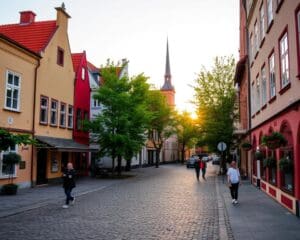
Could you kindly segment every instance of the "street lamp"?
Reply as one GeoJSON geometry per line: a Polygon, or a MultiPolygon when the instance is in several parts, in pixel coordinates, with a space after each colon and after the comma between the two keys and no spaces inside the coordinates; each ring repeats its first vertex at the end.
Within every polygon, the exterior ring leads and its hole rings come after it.
{"type": "Polygon", "coordinates": [[[261,176],[260,167],[261,156],[262,155],[260,150],[259,147],[260,146],[257,146],[255,154],[256,155],[256,159],[257,175],[257,188],[260,188],[260,180],[261,176]]]}

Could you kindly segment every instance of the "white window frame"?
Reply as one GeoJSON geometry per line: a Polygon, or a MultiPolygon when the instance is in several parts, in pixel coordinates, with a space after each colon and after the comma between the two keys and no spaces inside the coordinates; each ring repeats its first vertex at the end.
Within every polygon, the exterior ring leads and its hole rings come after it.
{"type": "Polygon", "coordinates": [[[50,125],[53,126],[57,126],[58,112],[58,101],[53,99],[51,99],[50,112],[50,125]],[[55,106],[53,105],[54,103],[55,105],[55,106]]]}
{"type": "Polygon", "coordinates": [[[47,97],[41,96],[40,101],[40,123],[44,124],[48,124],[48,112],[49,98],[47,97]],[[44,121],[42,121],[42,111],[45,111],[45,116],[46,120],[44,121]],[[46,100],[47,105],[46,103],[46,105],[42,105],[42,101],[43,99],[46,100]]]}
{"type": "Polygon", "coordinates": [[[260,40],[262,41],[264,39],[265,35],[265,15],[264,6],[262,3],[260,10],[260,40]]]}
{"type": "Polygon", "coordinates": [[[251,64],[254,59],[254,54],[255,56],[254,49],[254,37],[252,33],[250,36],[250,63],[251,61],[251,64]]]}
{"type": "Polygon", "coordinates": [[[254,39],[255,51],[255,55],[259,50],[259,33],[257,20],[254,25],[254,39]]]}
{"type": "MultiPolygon", "coordinates": [[[[8,150],[0,152],[0,179],[7,178],[11,177],[9,176],[11,175],[3,173],[3,156],[11,152],[18,153],[18,145],[15,145],[15,149],[13,150],[12,151],[10,146],[8,149],[8,150]]],[[[15,177],[17,176],[16,165],[14,165],[14,172],[12,176],[15,177]]]]}
{"type": "Polygon", "coordinates": [[[271,99],[276,96],[276,83],[275,66],[275,58],[274,51],[270,56],[268,61],[269,63],[269,85],[270,95],[270,99],[271,99]]]}
{"type": "Polygon", "coordinates": [[[279,42],[280,50],[280,70],[281,76],[281,88],[283,88],[289,84],[290,83],[289,68],[289,53],[288,38],[288,34],[286,31],[283,36],[280,39],[280,44],[279,42]]]}
{"type": "Polygon", "coordinates": [[[18,74],[9,70],[7,70],[6,73],[6,80],[5,99],[4,108],[10,110],[15,111],[19,111],[20,109],[20,101],[21,83],[21,76],[18,74]],[[9,75],[12,75],[12,83],[9,83],[9,75]],[[18,79],[18,84],[19,85],[15,84],[15,77],[19,78],[18,79]],[[10,100],[11,102],[9,106],[7,105],[8,103],[8,98],[12,99],[10,100]],[[13,96],[15,91],[17,92],[17,96],[13,96]],[[14,101],[16,101],[16,107],[13,106],[14,101]],[[10,97],[8,93],[8,92],[10,91],[10,97]]]}
{"type": "Polygon", "coordinates": [[[73,127],[73,119],[74,109],[72,105],[68,105],[68,128],[72,129],[73,127]]]}
{"type": "Polygon", "coordinates": [[[85,69],[86,68],[82,67],[81,76],[82,80],[85,80],[85,69]]]}
{"type": "Polygon", "coordinates": [[[266,72],[266,68],[264,65],[261,70],[261,88],[262,106],[264,106],[267,102],[267,85],[266,72]]]}
{"type": "Polygon", "coordinates": [[[61,102],[60,105],[60,127],[66,127],[66,104],[61,102]]]}
{"type": "Polygon", "coordinates": [[[261,105],[261,93],[260,91],[262,90],[260,89],[261,87],[259,74],[256,78],[256,83],[255,81],[256,89],[256,111],[258,111],[260,109],[261,105]]]}
{"type": "Polygon", "coordinates": [[[267,0],[267,23],[268,27],[269,27],[273,20],[273,5],[272,1],[274,0],[267,0]]]}
{"type": "Polygon", "coordinates": [[[255,93],[255,83],[252,82],[251,85],[251,115],[253,116],[256,112],[256,108],[255,93]]]}

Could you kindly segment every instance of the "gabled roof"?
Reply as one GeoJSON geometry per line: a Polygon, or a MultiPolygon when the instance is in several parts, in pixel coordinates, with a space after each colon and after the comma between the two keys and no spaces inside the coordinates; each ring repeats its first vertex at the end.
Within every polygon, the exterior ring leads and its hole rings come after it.
{"type": "Polygon", "coordinates": [[[84,54],[85,53],[75,53],[71,55],[72,57],[73,67],[75,72],[77,72],[79,65],[80,67],[81,60],[84,54]]]}
{"type": "Polygon", "coordinates": [[[55,19],[54,21],[44,21],[36,22],[25,24],[16,24],[0,25],[0,33],[1,33],[20,44],[34,52],[39,53],[45,49],[51,39],[57,28],[55,19]]]}
{"type": "Polygon", "coordinates": [[[88,61],[87,62],[87,66],[90,71],[94,72],[98,72],[101,70],[98,68],[94,65],[88,61]]]}

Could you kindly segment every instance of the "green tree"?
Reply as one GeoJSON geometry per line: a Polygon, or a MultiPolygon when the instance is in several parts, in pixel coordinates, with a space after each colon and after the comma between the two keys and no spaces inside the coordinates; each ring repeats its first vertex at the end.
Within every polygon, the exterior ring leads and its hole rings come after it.
{"type": "Polygon", "coordinates": [[[176,118],[176,133],[180,150],[181,154],[181,159],[182,163],[184,163],[185,153],[185,151],[189,148],[193,147],[196,143],[196,139],[198,135],[196,126],[195,121],[188,112],[184,111],[183,113],[177,115],[176,118]]]}
{"type": "Polygon", "coordinates": [[[214,61],[214,66],[210,72],[203,67],[195,81],[196,85],[194,86],[195,94],[195,103],[197,107],[198,124],[200,129],[200,135],[199,144],[208,146],[210,150],[216,150],[218,142],[223,141],[228,145],[227,150],[229,150],[233,139],[233,132],[234,128],[233,124],[236,117],[235,110],[236,107],[235,102],[235,95],[234,80],[235,62],[232,56],[230,57],[216,57],[214,61]]]}
{"type": "Polygon", "coordinates": [[[138,152],[145,141],[145,134],[149,120],[149,115],[146,108],[144,95],[149,91],[149,86],[146,82],[147,78],[141,74],[130,79],[126,75],[120,78],[119,75],[119,70],[124,66],[113,65],[115,64],[108,61],[107,66],[102,69],[101,73],[104,83],[99,89],[94,98],[100,102],[102,109],[98,116],[88,124],[88,126],[94,134],[94,141],[100,145],[100,156],[111,156],[113,169],[115,165],[114,161],[117,157],[117,165],[118,173],[121,174],[121,166],[122,158],[129,160],[134,154],[138,152]]]}
{"type": "Polygon", "coordinates": [[[161,150],[165,139],[169,138],[173,134],[175,133],[175,123],[173,115],[173,112],[171,108],[167,103],[165,96],[158,90],[153,90],[149,92],[147,100],[148,108],[151,113],[151,119],[148,131],[155,134],[149,134],[149,139],[153,144],[156,154],[156,167],[159,166],[161,150]]]}

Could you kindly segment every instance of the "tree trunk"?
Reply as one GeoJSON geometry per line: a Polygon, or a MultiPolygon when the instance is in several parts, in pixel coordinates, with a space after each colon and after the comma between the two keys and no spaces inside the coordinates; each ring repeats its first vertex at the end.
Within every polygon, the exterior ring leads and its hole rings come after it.
{"type": "Polygon", "coordinates": [[[122,157],[123,156],[119,155],[117,157],[117,170],[119,177],[121,174],[121,169],[122,157]]]}
{"type": "Polygon", "coordinates": [[[126,171],[130,171],[131,169],[131,159],[127,159],[126,162],[126,171]]]}
{"type": "Polygon", "coordinates": [[[185,146],[184,144],[181,150],[182,160],[181,158],[181,163],[184,164],[185,154],[185,146]]]}
{"type": "Polygon", "coordinates": [[[156,168],[160,167],[159,166],[160,158],[159,160],[160,150],[161,149],[157,149],[156,152],[156,168]]]}

